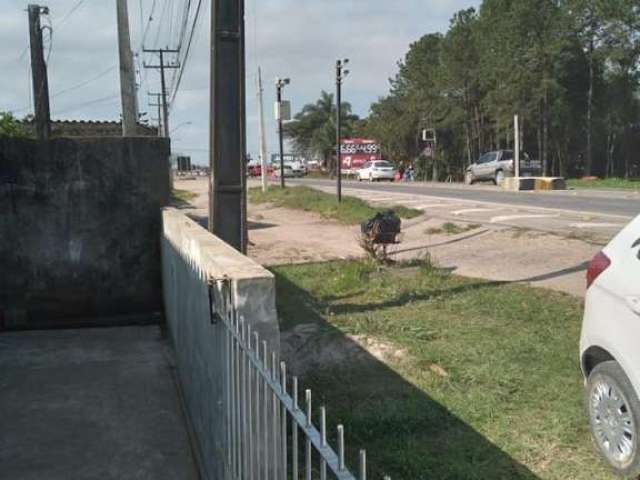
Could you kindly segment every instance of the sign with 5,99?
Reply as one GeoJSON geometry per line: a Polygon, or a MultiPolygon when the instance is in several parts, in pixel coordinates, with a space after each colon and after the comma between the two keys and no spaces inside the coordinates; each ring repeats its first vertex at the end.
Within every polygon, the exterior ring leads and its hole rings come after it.
{"type": "Polygon", "coordinates": [[[345,155],[374,155],[379,153],[380,149],[378,144],[370,140],[365,140],[353,139],[351,140],[345,140],[341,145],[341,153],[345,155]]]}

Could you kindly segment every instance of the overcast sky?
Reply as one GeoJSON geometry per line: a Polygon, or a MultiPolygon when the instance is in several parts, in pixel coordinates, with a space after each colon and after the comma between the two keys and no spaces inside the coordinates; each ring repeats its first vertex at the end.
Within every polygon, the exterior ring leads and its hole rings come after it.
{"type": "MultiPolygon", "coordinates": [[[[294,114],[306,103],[314,102],[322,89],[333,92],[335,88],[334,67],[336,58],[349,58],[351,73],[344,85],[344,100],[352,103],[355,113],[366,117],[371,103],[388,92],[388,79],[393,76],[410,43],[427,33],[446,30],[451,16],[458,10],[479,4],[479,0],[246,0],[247,98],[248,150],[256,158],[258,138],[255,77],[257,66],[261,65],[265,87],[265,110],[269,153],[277,149],[276,125],[273,119],[274,81],[275,76],[290,77],[292,82],[285,90],[285,98],[291,100],[294,114]]],[[[50,15],[43,23],[50,21],[53,31],[48,65],[53,119],[118,120],[120,112],[115,0],[49,0],[50,15]]],[[[201,18],[181,85],[171,112],[172,143],[174,152],[183,152],[191,155],[195,163],[206,164],[208,143],[209,1],[204,0],[201,18]]],[[[28,41],[27,5],[35,0],[2,0],[0,10],[0,110],[12,110],[19,118],[31,112],[28,41]]],[[[129,0],[129,10],[133,51],[139,51],[145,27],[145,48],[175,47],[184,0],[129,0]],[[153,21],[148,21],[154,3],[153,21]]],[[[156,117],[156,109],[147,105],[147,91],[159,91],[158,71],[141,69],[140,110],[149,112],[149,117],[156,117]]],[[[155,63],[156,59],[149,53],[144,59],[141,53],[139,62],[155,63]]]]}

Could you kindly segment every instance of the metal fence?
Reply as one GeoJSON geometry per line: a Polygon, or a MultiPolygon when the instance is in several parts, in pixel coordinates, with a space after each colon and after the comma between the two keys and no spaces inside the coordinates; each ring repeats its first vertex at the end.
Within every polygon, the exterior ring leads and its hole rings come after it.
{"type": "Polygon", "coordinates": [[[210,283],[211,322],[223,324],[225,334],[223,356],[225,360],[223,383],[225,387],[223,402],[224,421],[226,427],[225,478],[236,480],[302,479],[306,480],[334,478],[340,480],[365,480],[367,476],[366,451],[359,450],[359,472],[357,477],[346,468],[344,430],[342,425],[337,426],[337,454],[327,442],[326,408],[321,407],[319,411],[319,427],[315,427],[312,412],[312,390],[305,390],[303,406],[299,401],[297,377],[288,378],[285,361],[279,361],[275,352],[270,351],[270,347],[235,310],[230,288],[225,287],[226,280],[210,283]]]}

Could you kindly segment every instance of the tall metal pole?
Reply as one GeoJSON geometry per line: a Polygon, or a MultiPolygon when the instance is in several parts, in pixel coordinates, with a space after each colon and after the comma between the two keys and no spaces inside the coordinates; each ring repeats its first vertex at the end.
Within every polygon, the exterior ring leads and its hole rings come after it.
{"type": "Polygon", "coordinates": [[[520,135],[519,116],[515,114],[514,119],[514,138],[515,136],[514,143],[514,172],[517,182],[520,175],[520,135]]]}
{"type": "Polygon", "coordinates": [[[342,191],[341,193],[342,185],[342,166],[341,143],[341,99],[342,67],[342,63],[339,59],[336,63],[336,157],[337,165],[336,169],[337,175],[337,197],[339,203],[342,199],[342,191]]]}
{"type": "Polygon", "coordinates": [[[246,181],[245,177],[246,161],[245,63],[244,40],[244,0],[217,0],[212,2],[211,14],[210,85],[210,191],[209,229],[227,243],[242,252],[246,252],[246,181]]]}
{"type": "Polygon", "coordinates": [[[33,94],[35,105],[35,121],[36,133],[39,140],[48,140],[51,134],[50,119],[49,90],[48,85],[47,69],[44,58],[42,30],[40,19],[41,13],[48,14],[48,7],[42,7],[31,3],[28,8],[31,59],[32,81],[33,94]]]}
{"type": "Polygon", "coordinates": [[[282,81],[278,80],[277,85],[277,92],[278,114],[278,127],[279,143],[280,165],[280,182],[281,188],[285,188],[284,160],[283,132],[282,105],[282,90],[284,86],[282,81]]]}
{"type": "Polygon", "coordinates": [[[118,35],[121,97],[122,109],[122,124],[123,136],[136,136],[137,114],[136,90],[133,57],[130,44],[129,22],[127,4],[127,0],[117,0],[117,17],[118,35]]]}
{"type": "Polygon", "coordinates": [[[341,108],[342,103],[341,99],[342,95],[341,88],[344,78],[348,75],[349,71],[347,70],[343,70],[343,67],[350,61],[347,59],[336,61],[336,157],[337,165],[336,169],[337,175],[337,198],[340,203],[342,199],[342,159],[341,148],[342,138],[341,125],[342,121],[341,108]]]}
{"type": "Polygon", "coordinates": [[[264,118],[263,95],[263,90],[261,74],[261,69],[258,67],[258,95],[259,117],[259,152],[261,168],[262,191],[266,192],[268,187],[267,178],[267,150],[264,118]]]}

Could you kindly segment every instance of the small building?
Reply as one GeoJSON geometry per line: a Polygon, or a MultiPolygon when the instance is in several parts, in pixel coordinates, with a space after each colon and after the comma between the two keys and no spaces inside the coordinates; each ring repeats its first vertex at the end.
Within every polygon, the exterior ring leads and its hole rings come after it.
{"type": "MultiPolygon", "coordinates": [[[[118,137],[122,136],[122,125],[120,121],[103,121],[81,120],[57,120],[51,122],[51,134],[52,138],[59,137],[118,137]]],[[[158,136],[158,127],[145,125],[139,123],[137,126],[137,136],[143,137],[148,136],[158,136]]],[[[28,134],[35,137],[36,136],[34,120],[22,120],[21,122],[28,134]]]]}

